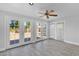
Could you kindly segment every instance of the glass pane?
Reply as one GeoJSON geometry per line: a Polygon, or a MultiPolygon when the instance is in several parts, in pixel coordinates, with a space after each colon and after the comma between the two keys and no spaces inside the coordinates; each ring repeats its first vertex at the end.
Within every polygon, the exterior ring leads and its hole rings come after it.
{"type": "Polygon", "coordinates": [[[41,24],[39,23],[35,24],[37,25],[37,33],[36,38],[39,39],[41,38],[41,29],[42,31],[41,24]]]}
{"type": "Polygon", "coordinates": [[[14,44],[19,43],[19,21],[17,20],[11,20],[9,25],[11,26],[9,27],[10,33],[10,45],[14,44]]]}
{"type": "Polygon", "coordinates": [[[46,37],[46,24],[42,25],[42,36],[45,37],[46,37]]]}
{"type": "Polygon", "coordinates": [[[28,22],[24,22],[24,28],[25,26],[24,31],[24,39],[25,37],[24,42],[32,40],[31,39],[31,22],[30,21],[28,22]]]}

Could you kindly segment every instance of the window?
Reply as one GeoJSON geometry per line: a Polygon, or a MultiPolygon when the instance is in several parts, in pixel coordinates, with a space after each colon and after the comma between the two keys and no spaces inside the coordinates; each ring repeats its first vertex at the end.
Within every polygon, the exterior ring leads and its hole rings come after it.
{"type": "Polygon", "coordinates": [[[10,45],[14,44],[19,43],[19,21],[17,20],[11,20],[10,25],[9,23],[10,27],[9,26],[10,33],[10,45]]]}
{"type": "Polygon", "coordinates": [[[24,28],[25,26],[24,31],[24,42],[32,40],[31,39],[31,22],[29,20],[28,22],[24,22],[24,28]]]}

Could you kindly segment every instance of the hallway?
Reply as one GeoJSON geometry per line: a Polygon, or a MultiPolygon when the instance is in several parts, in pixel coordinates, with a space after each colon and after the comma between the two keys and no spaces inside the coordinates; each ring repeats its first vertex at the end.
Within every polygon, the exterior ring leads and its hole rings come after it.
{"type": "Polygon", "coordinates": [[[12,49],[2,52],[0,52],[0,57],[1,55],[4,56],[63,56],[61,55],[66,56],[68,56],[79,55],[79,54],[78,50],[79,52],[79,46],[74,45],[63,42],[51,39],[50,40],[46,40],[38,42],[31,44],[23,46],[16,48],[12,49]]]}

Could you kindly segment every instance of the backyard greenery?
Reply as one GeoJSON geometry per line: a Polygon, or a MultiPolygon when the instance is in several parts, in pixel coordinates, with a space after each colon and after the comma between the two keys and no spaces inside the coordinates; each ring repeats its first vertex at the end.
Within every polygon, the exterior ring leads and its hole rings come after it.
{"type": "Polygon", "coordinates": [[[31,24],[30,22],[26,22],[25,31],[26,32],[30,32],[31,24]]]}
{"type": "Polygon", "coordinates": [[[18,20],[11,20],[10,26],[10,30],[11,32],[15,32],[18,33],[19,31],[19,24],[18,20]]]}

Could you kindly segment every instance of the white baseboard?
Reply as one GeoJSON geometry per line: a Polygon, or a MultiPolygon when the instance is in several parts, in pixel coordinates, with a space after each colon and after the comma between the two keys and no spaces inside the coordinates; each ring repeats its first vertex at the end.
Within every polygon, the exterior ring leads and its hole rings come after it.
{"type": "Polygon", "coordinates": [[[64,42],[72,44],[77,45],[79,46],[79,43],[75,42],[65,41],[64,42]]]}
{"type": "Polygon", "coordinates": [[[7,49],[0,49],[0,51],[5,51],[7,49]]]}

